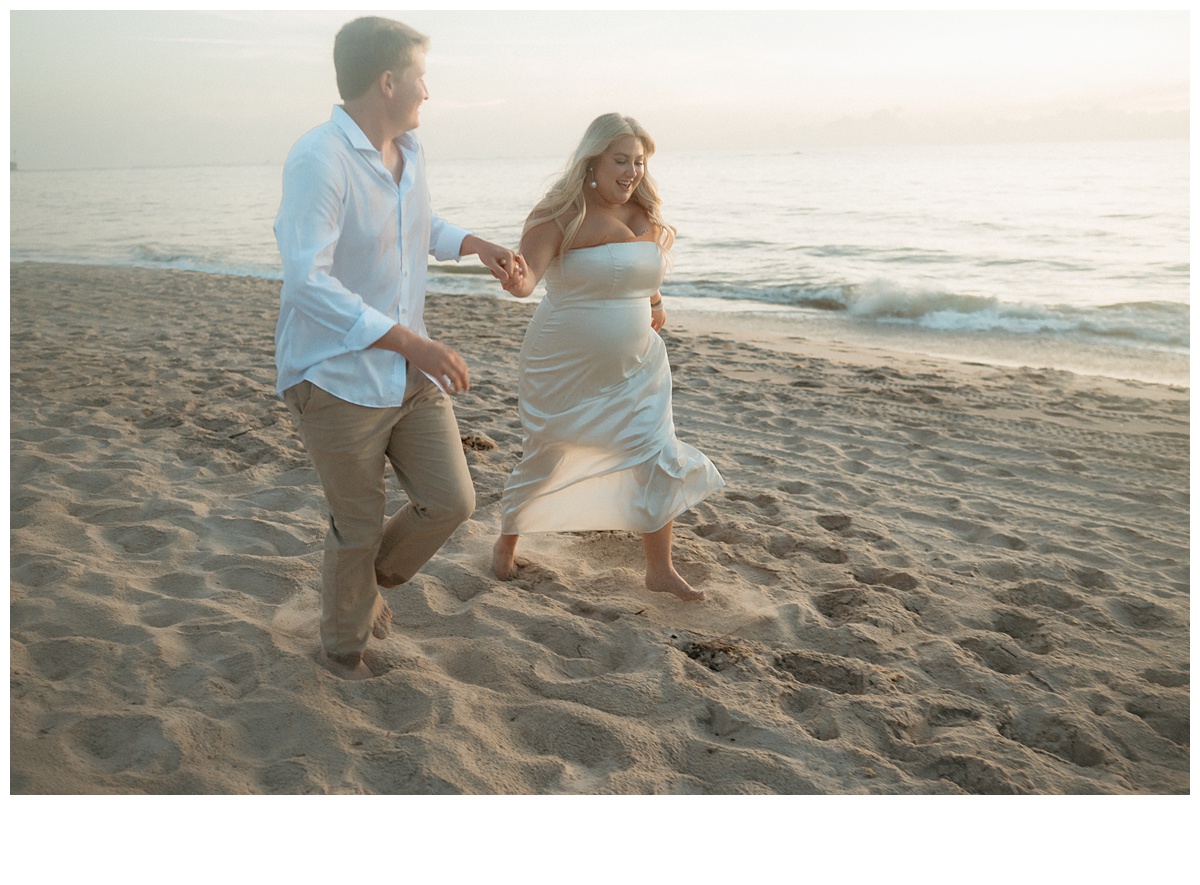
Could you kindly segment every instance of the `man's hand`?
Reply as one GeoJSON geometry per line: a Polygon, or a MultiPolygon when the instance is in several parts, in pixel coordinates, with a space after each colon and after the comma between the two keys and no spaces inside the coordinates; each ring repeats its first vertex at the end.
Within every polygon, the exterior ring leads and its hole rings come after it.
{"type": "Polygon", "coordinates": [[[469,390],[470,384],[469,373],[466,363],[456,351],[446,345],[424,338],[401,325],[394,325],[389,332],[371,346],[398,352],[419,369],[434,379],[442,389],[450,394],[469,390]]]}
{"type": "Polygon", "coordinates": [[[460,252],[463,256],[471,254],[477,255],[482,263],[489,268],[495,277],[501,282],[503,287],[507,289],[523,277],[526,269],[524,261],[520,254],[512,250],[484,240],[474,235],[468,235],[463,241],[460,252]]]}
{"type": "Polygon", "coordinates": [[[462,357],[453,349],[440,343],[419,337],[410,347],[407,359],[432,378],[448,393],[464,392],[469,390],[470,383],[468,367],[462,357]]]}

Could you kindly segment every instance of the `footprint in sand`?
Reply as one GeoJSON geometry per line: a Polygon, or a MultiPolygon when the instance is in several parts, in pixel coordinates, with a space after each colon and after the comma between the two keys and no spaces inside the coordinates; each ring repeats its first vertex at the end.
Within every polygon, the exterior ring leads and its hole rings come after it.
{"type": "Polygon", "coordinates": [[[71,572],[64,563],[57,558],[40,554],[13,554],[10,560],[10,581],[32,588],[46,587],[61,584],[71,576],[71,572]]]}
{"type": "Polygon", "coordinates": [[[515,559],[516,575],[510,582],[525,590],[545,594],[568,592],[569,589],[558,573],[534,561],[519,556],[515,559]]]}
{"type": "Polygon", "coordinates": [[[629,737],[609,724],[614,718],[582,706],[567,707],[556,703],[541,702],[515,709],[509,728],[512,733],[507,740],[534,756],[552,756],[583,768],[585,772],[612,772],[628,768],[635,761],[626,748],[629,737]]]}
{"type": "Polygon", "coordinates": [[[128,553],[135,554],[145,554],[152,553],[176,542],[181,533],[177,531],[165,531],[151,526],[141,525],[117,528],[109,533],[110,539],[128,553]]]}
{"type": "Polygon", "coordinates": [[[829,515],[818,515],[816,518],[817,523],[823,528],[832,532],[844,532],[851,526],[852,521],[850,516],[839,514],[831,514],[829,515]]]}
{"type": "Polygon", "coordinates": [[[736,523],[715,524],[705,523],[694,527],[693,532],[696,536],[711,542],[731,544],[735,544],[745,540],[746,530],[736,523]]]}
{"type": "Polygon", "coordinates": [[[1190,673],[1185,669],[1177,669],[1154,668],[1143,671],[1141,675],[1143,679],[1154,684],[1166,687],[1181,687],[1190,685],[1190,673]]]}
{"type": "Polygon", "coordinates": [[[70,739],[79,752],[88,757],[103,771],[114,773],[132,770],[142,773],[160,775],[173,772],[178,769],[182,756],[179,746],[165,734],[162,721],[158,717],[138,714],[87,717],[70,726],[70,739]]]}
{"type": "Polygon", "coordinates": [[[867,691],[870,674],[866,669],[848,660],[823,653],[794,651],[780,654],[776,662],[779,667],[799,682],[824,688],[838,694],[863,694],[867,691]]]}
{"type": "Polygon", "coordinates": [[[1125,706],[1126,711],[1139,718],[1161,736],[1175,744],[1185,747],[1190,745],[1190,703],[1186,692],[1146,695],[1127,702],[1125,706]]]}
{"type": "MultiPolygon", "coordinates": [[[[445,712],[442,707],[451,702],[436,698],[427,689],[413,685],[411,679],[397,681],[385,680],[365,680],[361,685],[361,707],[370,723],[379,729],[391,734],[400,735],[421,732],[445,712]]],[[[409,670],[414,669],[414,665],[409,664],[409,670]]]]}
{"type": "Polygon", "coordinates": [[[1103,600],[1100,606],[1122,624],[1142,630],[1161,628],[1177,620],[1168,610],[1147,600],[1132,596],[1103,600]]]}
{"type": "Polygon", "coordinates": [[[1072,593],[1052,584],[1038,581],[1032,581],[1013,587],[997,595],[1000,600],[1021,608],[1036,605],[1062,612],[1078,609],[1084,605],[1084,601],[1072,593]]]}
{"type": "Polygon", "coordinates": [[[769,519],[777,518],[780,514],[780,508],[777,498],[767,493],[761,493],[752,496],[737,492],[728,492],[726,496],[727,500],[742,503],[753,504],[761,513],[760,519],[764,518],[769,519]]]}
{"type": "Polygon", "coordinates": [[[488,689],[509,697],[519,693],[524,683],[524,676],[515,672],[511,666],[507,666],[507,653],[498,640],[450,637],[426,646],[443,672],[457,683],[488,689]]]}
{"type": "Polygon", "coordinates": [[[393,612],[393,623],[404,627],[423,628],[440,623],[443,619],[456,617],[471,607],[473,598],[486,590],[494,589],[494,584],[479,576],[470,586],[453,587],[454,580],[446,581],[432,574],[420,574],[396,590],[385,593],[385,597],[393,612]]]}
{"type": "Polygon", "coordinates": [[[214,582],[217,588],[241,593],[261,603],[280,604],[295,594],[297,590],[296,581],[288,574],[280,574],[271,559],[251,560],[245,557],[218,554],[208,557],[203,564],[214,576],[214,582]]]}
{"type": "Polygon", "coordinates": [[[836,712],[826,704],[827,696],[817,691],[803,690],[784,695],[781,699],[781,706],[784,712],[792,718],[813,738],[822,742],[834,740],[842,736],[836,712]]]}
{"type": "Polygon", "coordinates": [[[258,781],[264,792],[269,795],[291,795],[324,794],[325,790],[320,786],[306,768],[304,758],[285,760],[272,764],[258,775],[258,781]]]}
{"type": "Polygon", "coordinates": [[[101,640],[76,637],[64,637],[29,643],[26,650],[34,666],[43,675],[53,683],[91,670],[94,664],[111,656],[111,645],[101,640]]]}
{"type": "Polygon", "coordinates": [[[893,594],[860,588],[844,588],[822,594],[813,600],[815,607],[827,618],[836,625],[859,623],[886,627],[897,634],[916,628],[917,620],[893,594]]]}
{"type": "Polygon", "coordinates": [[[581,601],[577,601],[570,606],[571,611],[584,617],[594,620],[606,623],[610,623],[619,619],[623,615],[621,611],[604,607],[597,607],[581,601]]]}
{"type": "Polygon", "coordinates": [[[1015,675],[1024,673],[1030,668],[1019,647],[1005,635],[990,633],[980,633],[957,641],[959,646],[975,655],[984,665],[995,672],[1007,675],[1015,675]]]}
{"type": "Polygon", "coordinates": [[[820,562],[831,564],[842,564],[848,562],[849,558],[847,554],[839,548],[826,546],[814,549],[812,552],[813,556],[820,562]]]}
{"type": "Polygon", "coordinates": [[[977,756],[957,754],[949,754],[938,759],[925,769],[924,776],[950,781],[968,793],[982,795],[1014,795],[1024,793],[1036,792],[1032,785],[1027,784],[1020,786],[1009,773],[1002,768],[977,756]]]}
{"type": "Polygon", "coordinates": [[[1045,625],[1041,620],[1011,611],[998,612],[994,625],[994,629],[1013,638],[1026,650],[1039,655],[1046,654],[1052,649],[1052,644],[1045,625]]]}
{"type": "Polygon", "coordinates": [[[870,567],[854,570],[854,578],[861,583],[871,585],[880,585],[903,591],[909,591],[915,589],[919,584],[918,579],[913,575],[884,568],[870,567]]]}
{"type": "Polygon", "coordinates": [[[1116,755],[1107,745],[1096,728],[1071,715],[1035,708],[1031,708],[1000,724],[999,731],[1001,735],[1033,749],[1045,752],[1085,768],[1095,767],[1104,764],[1116,755]]]}
{"type": "Polygon", "coordinates": [[[1115,583],[1107,573],[1099,569],[1088,567],[1083,567],[1071,570],[1077,584],[1089,590],[1104,589],[1116,589],[1115,583]]]}
{"type": "Polygon", "coordinates": [[[809,494],[812,490],[812,486],[807,483],[799,481],[789,481],[780,483],[776,488],[788,495],[804,495],[809,494]]]}
{"type": "Polygon", "coordinates": [[[753,725],[751,719],[737,713],[718,703],[709,702],[705,713],[700,716],[698,721],[708,734],[728,742],[743,742],[753,737],[759,729],[753,725]]]}
{"type": "Polygon", "coordinates": [[[955,705],[934,704],[926,715],[926,720],[930,726],[937,728],[952,728],[959,727],[979,721],[982,717],[982,713],[977,710],[955,705]]]}

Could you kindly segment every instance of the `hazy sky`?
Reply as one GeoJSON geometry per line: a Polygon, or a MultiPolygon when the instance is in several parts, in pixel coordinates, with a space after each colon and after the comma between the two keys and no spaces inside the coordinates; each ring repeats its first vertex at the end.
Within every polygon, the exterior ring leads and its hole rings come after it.
{"type": "MultiPolygon", "coordinates": [[[[431,35],[427,82],[432,96],[422,113],[421,136],[429,152],[448,157],[565,156],[595,115],[615,110],[636,116],[664,146],[677,150],[710,147],[799,147],[822,144],[1168,137],[1188,137],[1190,24],[1187,12],[975,12],[650,11],[613,8],[603,12],[535,11],[379,11],[431,35]]],[[[331,56],[335,30],[359,12],[75,12],[11,12],[10,17],[10,142],[23,168],[56,168],[280,162],[298,135],[327,119],[337,99],[331,56]]]]}

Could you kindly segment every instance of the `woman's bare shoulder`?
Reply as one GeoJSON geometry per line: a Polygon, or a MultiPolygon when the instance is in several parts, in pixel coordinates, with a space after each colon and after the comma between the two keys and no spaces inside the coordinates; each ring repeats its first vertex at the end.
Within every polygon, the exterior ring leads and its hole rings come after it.
{"type": "Polygon", "coordinates": [[[561,216],[556,217],[551,210],[540,204],[529,215],[522,235],[520,248],[522,252],[537,251],[545,251],[549,254],[556,252],[561,245],[564,236],[565,224],[561,216]]]}
{"type": "Polygon", "coordinates": [[[579,214],[579,208],[573,205],[557,211],[545,201],[536,205],[529,215],[526,224],[527,229],[553,221],[560,232],[564,231],[579,214]]]}

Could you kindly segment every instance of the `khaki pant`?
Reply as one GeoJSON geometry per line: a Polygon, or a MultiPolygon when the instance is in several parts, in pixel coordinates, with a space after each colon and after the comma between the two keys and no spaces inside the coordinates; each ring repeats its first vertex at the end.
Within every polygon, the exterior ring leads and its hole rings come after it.
{"type": "Polygon", "coordinates": [[[377,578],[390,585],[409,580],[474,511],[475,494],[450,399],[409,363],[405,399],[400,407],[372,408],[351,404],[306,381],[284,391],[284,399],[323,486],[329,511],[322,577],[321,641],[327,654],[340,656],[362,653],[371,634],[378,591],[377,578]],[[385,460],[390,463],[410,502],[385,522],[385,460]]]}

